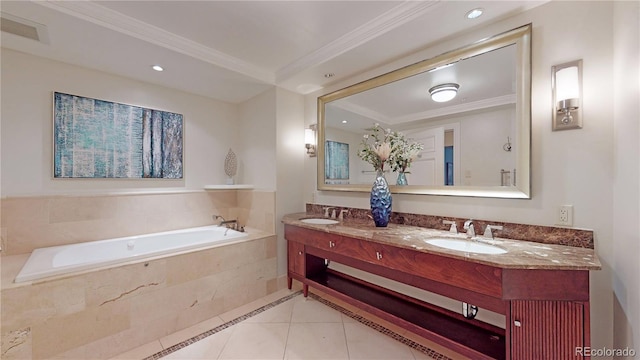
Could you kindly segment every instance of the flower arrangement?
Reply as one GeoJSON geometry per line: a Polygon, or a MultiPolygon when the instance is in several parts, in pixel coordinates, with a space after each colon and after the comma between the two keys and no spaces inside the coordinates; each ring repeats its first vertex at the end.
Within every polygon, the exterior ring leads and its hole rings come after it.
{"type": "Polygon", "coordinates": [[[361,159],[373,165],[375,171],[384,171],[384,164],[390,157],[392,152],[391,135],[391,130],[389,129],[383,130],[377,122],[372,129],[366,129],[372,133],[368,134],[365,134],[359,148],[358,155],[361,159]]]}
{"type": "Polygon", "coordinates": [[[392,171],[402,172],[406,173],[412,162],[424,147],[422,143],[410,142],[403,133],[393,132],[389,129],[383,129],[376,123],[373,128],[368,129],[371,134],[365,134],[358,153],[359,157],[363,160],[372,164],[375,171],[384,171],[385,162],[388,162],[392,171]]]}
{"type": "Polygon", "coordinates": [[[411,142],[401,133],[395,132],[391,135],[393,147],[392,155],[390,159],[390,163],[392,171],[402,173],[408,173],[407,170],[418,155],[424,148],[424,144],[416,142],[411,142]]]}

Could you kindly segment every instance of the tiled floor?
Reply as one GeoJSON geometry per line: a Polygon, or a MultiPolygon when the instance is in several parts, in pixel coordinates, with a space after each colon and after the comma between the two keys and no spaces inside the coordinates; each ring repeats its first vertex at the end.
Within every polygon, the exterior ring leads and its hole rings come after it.
{"type": "Polygon", "coordinates": [[[283,290],[249,304],[153,342],[116,357],[113,359],[222,359],[354,359],[370,360],[377,359],[391,360],[418,359],[466,359],[459,355],[340,301],[323,294],[312,294],[306,299],[299,293],[283,290]]]}

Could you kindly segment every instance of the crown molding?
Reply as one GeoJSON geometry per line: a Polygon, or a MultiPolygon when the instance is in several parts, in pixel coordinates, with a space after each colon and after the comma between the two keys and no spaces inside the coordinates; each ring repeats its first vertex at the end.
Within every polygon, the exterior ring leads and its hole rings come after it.
{"type": "Polygon", "coordinates": [[[342,101],[337,101],[331,104],[335,107],[376,121],[388,124],[392,119],[388,117],[383,114],[378,112],[356,104],[350,102],[346,100],[342,101]]]}
{"type": "Polygon", "coordinates": [[[153,44],[206,62],[241,74],[269,84],[275,84],[275,75],[271,72],[219,51],[152,25],[143,22],[100,5],[87,1],[65,1],[48,0],[44,1],[36,1],[35,3],[89,22],[133,37],[153,44]]]}
{"type": "Polygon", "coordinates": [[[415,121],[423,120],[485,109],[516,103],[516,94],[507,95],[465,103],[455,105],[437,109],[395,117],[389,117],[374,111],[346,101],[337,102],[333,105],[344,110],[390,125],[397,125],[415,121]]]}
{"type": "Polygon", "coordinates": [[[510,94],[508,95],[500,96],[492,98],[480,100],[472,102],[459,104],[442,108],[427,111],[389,119],[391,124],[397,124],[446,116],[467,112],[491,108],[516,103],[516,94],[510,94]]]}
{"type": "Polygon", "coordinates": [[[309,68],[317,66],[372,40],[402,25],[411,21],[429,11],[435,5],[441,0],[432,0],[430,1],[404,1],[390,10],[371,20],[352,31],[303,57],[298,59],[282,68],[277,71],[275,77],[278,83],[288,79],[296,74],[309,68]]]}

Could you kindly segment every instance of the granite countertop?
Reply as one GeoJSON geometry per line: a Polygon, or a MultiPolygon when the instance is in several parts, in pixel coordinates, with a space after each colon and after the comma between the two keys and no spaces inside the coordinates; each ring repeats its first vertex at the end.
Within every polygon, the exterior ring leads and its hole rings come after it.
{"type": "Polygon", "coordinates": [[[508,251],[503,254],[482,254],[451,250],[426,243],[429,238],[440,237],[466,239],[465,233],[455,234],[446,231],[406,225],[390,224],[386,227],[382,228],[375,227],[374,222],[360,219],[348,219],[337,224],[321,225],[306,223],[300,220],[307,218],[322,218],[316,214],[296,213],[283,216],[283,223],[313,230],[411,249],[441,256],[469,261],[501,268],[516,269],[578,270],[598,270],[602,268],[594,249],[508,239],[496,237],[494,240],[479,238],[481,242],[495,245],[508,251]]]}

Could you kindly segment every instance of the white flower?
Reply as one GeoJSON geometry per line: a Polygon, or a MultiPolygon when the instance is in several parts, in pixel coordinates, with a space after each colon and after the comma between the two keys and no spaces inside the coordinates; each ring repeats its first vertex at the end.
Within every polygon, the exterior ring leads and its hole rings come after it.
{"type": "Polygon", "coordinates": [[[369,137],[369,135],[367,134],[365,134],[363,135],[364,139],[368,139],[369,137]]]}
{"type": "Polygon", "coordinates": [[[409,150],[407,158],[411,160],[408,161],[412,162],[417,157],[421,150],[420,148],[415,148],[410,150],[409,150]]]}
{"type": "Polygon", "coordinates": [[[389,143],[387,142],[383,142],[383,143],[377,146],[374,151],[379,158],[381,162],[382,162],[386,161],[389,157],[391,152],[391,147],[389,143]]]}

